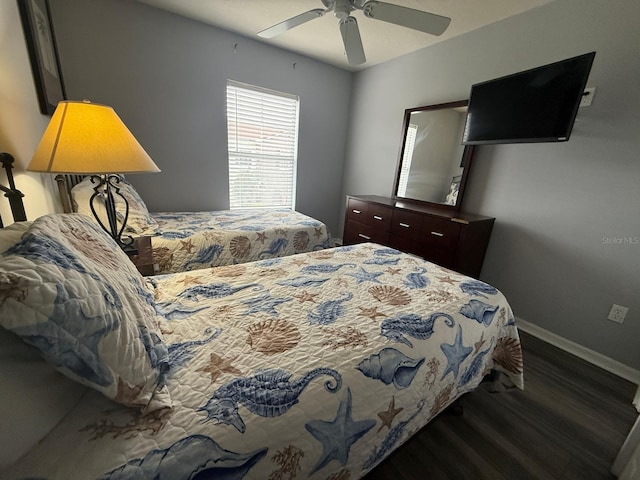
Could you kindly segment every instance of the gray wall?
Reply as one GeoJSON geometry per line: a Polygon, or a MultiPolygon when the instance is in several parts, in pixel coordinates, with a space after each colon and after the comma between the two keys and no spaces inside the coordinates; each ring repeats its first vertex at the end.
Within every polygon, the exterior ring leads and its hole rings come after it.
{"type": "Polygon", "coordinates": [[[355,76],[343,194],[391,194],[404,108],[467,99],[471,84],[595,50],[597,54],[588,85],[598,87],[591,107],[581,108],[569,143],[479,146],[463,208],[471,212],[495,216],[497,220],[481,277],[502,290],[510,301],[517,316],[561,336],[640,370],[640,94],[637,87],[640,76],[640,3],[636,0],[605,2],[598,0],[557,0],[545,6],[361,72],[355,76]],[[631,308],[622,326],[605,320],[612,302],[631,308]],[[625,237],[631,237],[631,243],[610,244],[625,237]]]}
{"type": "Polygon", "coordinates": [[[343,168],[352,74],[338,68],[129,0],[51,0],[51,6],[68,98],[76,100],[85,99],[112,106],[161,169],[163,173],[134,175],[130,178],[152,211],[171,210],[208,210],[228,208],[228,175],[226,146],[225,89],[227,78],[301,96],[296,209],[324,221],[333,233],[338,230],[343,168]]]}

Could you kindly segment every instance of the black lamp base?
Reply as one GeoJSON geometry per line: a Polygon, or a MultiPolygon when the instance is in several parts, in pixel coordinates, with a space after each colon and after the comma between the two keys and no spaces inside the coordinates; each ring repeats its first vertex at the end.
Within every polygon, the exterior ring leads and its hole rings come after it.
{"type": "Polygon", "coordinates": [[[99,224],[116,242],[128,255],[134,255],[138,252],[135,246],[133,237],[129,235],[123,235],[129,213],[129,204],[125,196],[120,193],[119,185],[120,179],[119,175],[109,174],[103,175],[92,175],[91,180],[95,185],[93,194],[90,199],[90,208],[95,218],[99,224]],[[104,199],[108,227],[103,221],[98,214],[95,208],[94,203],[98,197],[104,199]],[[115,198],[116,194],[122,199],[124,206],[124,215],[120,228],[118,223],[115,198]]]}

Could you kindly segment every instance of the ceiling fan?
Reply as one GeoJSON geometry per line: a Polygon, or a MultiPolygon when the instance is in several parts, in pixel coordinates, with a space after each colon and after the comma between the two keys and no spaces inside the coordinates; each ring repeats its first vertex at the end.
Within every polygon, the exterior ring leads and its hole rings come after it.
{"type": "Polygon", "coordinates": [[[445,31],[450,23],[450,18],[406,7],[373,0],[321,0],[325,7],[311,10],[295,16],[261,31],[257,34],[264,38],[272,38],[289,30],[331,12],[339,19],[339,26],[349,64],[358,65],[366,61],[357,21],[350,13],[355,10],[362,10],[366,17],[390,23],[435,35],[440,35],[445,31]]]}

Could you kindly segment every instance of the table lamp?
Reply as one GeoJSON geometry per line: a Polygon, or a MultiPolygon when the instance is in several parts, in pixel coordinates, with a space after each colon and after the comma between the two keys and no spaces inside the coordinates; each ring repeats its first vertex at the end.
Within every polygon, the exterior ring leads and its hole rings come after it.
{"type": "Polygon", "coordinates": [[[55,173],[88,174],[95,185],[90,201],[90,208],[99,225],[125,250],[132,249],[133,237],[121,235],[125,228],[129,212],[129,203],[118,187],[120,180],[118,173],[160,172],[159,169],[111,107],[84,101],[60,101],[27,169],[34,172],[55,173]],[[118,225],[115,195],[122,199],[124,205],[123,222],[118,225]],[[98,197],[104,200],[107,221],[97,213],[94,203],[98,197]]]}

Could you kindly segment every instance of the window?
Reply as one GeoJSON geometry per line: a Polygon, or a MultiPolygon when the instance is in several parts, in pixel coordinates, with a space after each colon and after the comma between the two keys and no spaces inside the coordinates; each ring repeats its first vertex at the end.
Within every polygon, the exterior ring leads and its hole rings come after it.
{"type": "Polygon", "coordinates": [[[299,100],[297,96],[270,90],[229,80],[227,84],[227,114],[230,209],[280,207],[295,208],[295,186],[297,151],[299,100]]]}
{"type": "Polygon", "coordinates": [[[398,196],[405,196],[406,192],[409,173],[411,166],[413,154],[415,148],[415,144],[417,132],[417,125],[411,124],[408,126],[403,155],[402,165],[398,187],[398,196]]]}

